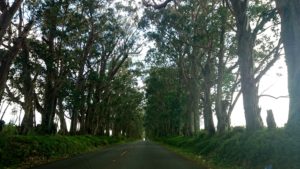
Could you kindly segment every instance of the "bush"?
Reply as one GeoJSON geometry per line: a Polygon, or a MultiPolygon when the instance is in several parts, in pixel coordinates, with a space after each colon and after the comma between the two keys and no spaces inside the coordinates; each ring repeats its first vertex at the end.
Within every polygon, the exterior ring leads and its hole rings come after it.
{"type": "Polygon", "coordinates": [[[0,137],[0,168],[7,167],[14,165],[27,165],[30,167],[37,162],[46,161],[53,158],[58,158],[70,156],[85,152],[90,151],[99,147],[102,146],[115,143],[120,142],[120,139],[111,138],[107,137],[83,136],[27,136],[23,136],[3,135],[3,133],[0,137]]]}
{"type": "Polygon", "coordinates": [[[7,124],[9,125],[4,125],[3,129],[2,130],[1,134],[6,135],[14,135],[18,134],[18,127],[16,125],[12,124],[7,124]]]}
{"type": "Polygon", "coordinates": [[[275,169],[284,169],[282,168],[295,169],[300,167],[300,141],[299,136],[291,134],[283,129],[263,130],[252,133],[248,132],[242,128],[238,127],[225,134],[218,134],[214,136],[210,136],[204,133],[201,133],[194,137],[181,137],[165,138],[161,140],[165,143],[180,148],[186,151],[212,159],[215,164],[226,166],[238,166],[244,169],[262,169],[269,165],[270,165],[275,169]]]}

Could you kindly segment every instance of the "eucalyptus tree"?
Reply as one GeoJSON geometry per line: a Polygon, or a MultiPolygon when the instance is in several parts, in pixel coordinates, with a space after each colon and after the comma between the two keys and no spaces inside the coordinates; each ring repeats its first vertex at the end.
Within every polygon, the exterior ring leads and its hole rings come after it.
{"type": "Polygon", "coordinates": [[[67,75],[71,73],[70,71],[72,67],[72,61],[71,50],[69,47],[69,39],[70,33],[75,31],[77,27],[72,27],[72,20],[75,16],[73,7],[70,0],[67,2],[53,0],[49,1],[44,1],[40,3],[37,18],[38,31],[42,33],[31,44],[33,51],[33,55],[35,55],[39,58],[39,62],[43,63],[41,73],[39,77],[39,84],[40,90],[37,91],[35,98],[36,109],[42,114],[42,129],[44,133],[52,133],[55,127],[54,118],[57,112],[58,99],[63,87],[66,83],[67,79],[67,75]]]}
{"type": "Polygon", "coordinates": [[[300,108],[299,104],[300,98],[300,80],[299,82],[300,76],[300,70],[299,66],[300,62],[299,56],[300,50],[300,24],[299,20],[300,14],[299,8],[300,6],[300,2],[296,0],[291,0],[287,1],[281,0],[276,0],[276,5],[280,15],[281,19],[281,36],[283,41],[285,52],[286,63],[288,68],[288,85],[290,100],[289,107],[289,111],[288,126],[299,129],[300,125],[300,108]]]}
{"type": "Polygon", "coordinates": [[[6,86],[6,92],[9,100],[13,101],[15,103],[20,105],[24,111],[24,116],[21,125],[21,134],[27,134],[28,132],[33,130],[35,119],[35,107],[34,109],[35,102],[34,97],[35,89],[37,78],[39,74],[40,66],[34,62],[37,58],[33,57],[30,57],[31,50],[29,46],[27,39],[25,43],[23,41],[22,50],[20,54],[19,53],[20,57],[17,57],[10,71],[9,76],[8,84],[6,86]]]}
{"type": "MultiPolygon", "coordinates": [[[[228,4],[230,3],[230,8],[232,12],[235,17],[237,33],[237,52],[238,58],[239,68],[241,75],[241,89],[243,96],[244,110],[245,112],[246,126],[248,130],[256,130],[262,128],[263,124],[260,114],[260,109],[258,103],[258,87],[257,83],[262,76],[277,59],[279,55],[278,52],[280,45],[277,45],[276,50],[267,54],[263,51],[267,59],[270,58],[271,53],[275,53],[272,61],[268,62],[268,64],[264,69],[260,71],[259,75],[255,76],[256,71],[255,68],[255,51],[254,49],[257,45],[258,41],[257,39],[259,34],[260,34],[266,30],[266,24],[272,20],[276,20],[276,10],[272,8],[272,3],[268,2],[254,1],[244,0],[246,1],[241,1],[231,0],[228,4]]],[[[273,47],[270,51],[271,51],[275,48],[273,47]]],[[[264,61],[265,59],[260,60],[264,61]]]]}

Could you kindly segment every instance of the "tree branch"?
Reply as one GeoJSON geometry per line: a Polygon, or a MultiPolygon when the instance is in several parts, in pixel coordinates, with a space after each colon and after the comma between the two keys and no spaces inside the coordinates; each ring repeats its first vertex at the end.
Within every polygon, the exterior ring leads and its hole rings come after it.
{"type": "Polygon", "coordinates": [[[256,36],[260,30],[262,30],[265,24],[268,22],[276,15],[277,9],[273,9],[267,12],[262,14],[261,16],[262,20],[258,23],[257,24],[253,31],[253,35],[256,36]]]}
{"type": "MultiPolygon", "coordinates": [[[[7,10],[4,11],[0,16],[0,45],[2,42],[4,34],[5,36],[6,31],[9,26],[14,15],[17,11],[23,1],[24,0],[15,0],[11,7],[7,10]]],[[[0,5],[3,6],[4,4],[4,2],[0,2],[2,3],[0,5]]],[[[4,0],[0,0],[2,1],[3,1],[4,0]]],[[[2,10],[2,7],[1,8],[2,10]]]]}
{"type": "Polygon", "coordinates": [[[22,106],[23,108],[24,103],[20,101],[20,97],[19,96],[15,96],[10,90],[8,86],[6,85],[5,89],[6,87],[6,91],[10,100],[22,106]]]}
{"type": "Polygon", "coordinates": [[[166,7],[169,3],[173,1],[174,0],[167,0],[164,2],[160,4],[156,4],[154,0],[153,3],[151,3],[145,0],[142,0],[143,5],[147,7],[153,7],[155,9],[161,9],[166,7]]]}
{"type": "Polygon", "coordinates": [[[269,97],[275,99],[285,98],[289,98],[288,94],[287,96],[278,96],[276,97],[271,95],[263,94],[264,95],[259,95],[259,97],[269,97]]]}
{"type": "Polygon", "coordinates": [[[272,51],[269,55],[272,55],[270,54],[274,53],[274,56],[272,60],[268,63],[267,64],[265,68],[261,71],[260,72],[256,78],[255,77],[255,82],[258,83],[262,77],[274,64],[278,59],[280,56],[280,49],[281,49],[280,47],[282,43],[282,40],[280,39],[276,48],[273,50],[272,51]]]}

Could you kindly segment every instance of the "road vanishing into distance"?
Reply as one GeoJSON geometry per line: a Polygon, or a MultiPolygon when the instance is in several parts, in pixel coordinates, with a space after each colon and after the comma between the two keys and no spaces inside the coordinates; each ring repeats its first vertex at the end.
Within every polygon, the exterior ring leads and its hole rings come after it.
{"type": "Polygon", "coordinates": [[[107,148],[99,151],[86,154],[72,158],[64,160],[57,161],[52,163],[43,165],[33,169],[207,169],[200,166],[195,162],[191,161],[172,152],[157,144],[147,141],[140,141],[136,142],[107,148]]]}

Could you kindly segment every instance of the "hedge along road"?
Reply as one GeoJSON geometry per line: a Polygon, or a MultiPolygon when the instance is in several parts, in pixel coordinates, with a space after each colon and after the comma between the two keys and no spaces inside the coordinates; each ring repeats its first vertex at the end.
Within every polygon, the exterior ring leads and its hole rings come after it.
{"type": "Polygon", "coordinates": [[[131,143],[108,148],[101,151],[90,153],[72,158],[71,159],[63,160],[48,164],[40,166],[33,169],[206,169],[201,167],[195,162],[191,161],[169,151],[161,146],[151,142],[147,141],[138,141],[140,142],[131,143]]]}

